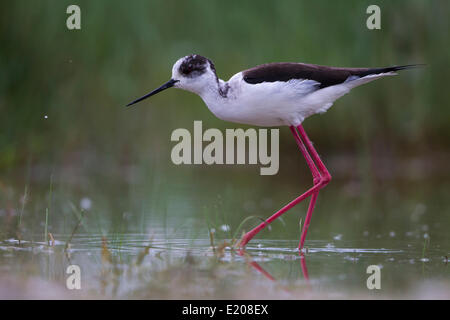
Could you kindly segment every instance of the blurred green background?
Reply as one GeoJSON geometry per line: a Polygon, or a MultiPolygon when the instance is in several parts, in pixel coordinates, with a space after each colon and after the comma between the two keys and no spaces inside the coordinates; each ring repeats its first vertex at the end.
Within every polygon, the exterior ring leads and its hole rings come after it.
{"type": "MultiPolygon", "coordinates": [[[[16,220],[20,211],[36,217],[31,223],[41,221],[46,207],[65,212],[68,200],[77,203],[84,195],[93,199],[101,215],[120,223],[123,212],[131,212],[131,216],[151,216],[154,211],[169,213],[184,212],[191,216],[210,203],[240,203],[248,198],[264,199],[267,193],[275,189],[273,202],[268,201],[262,210],[250,207],[249,212],[265,216],[298,193],[310,183],[310,177],[288,129],[281,128],[281,161],[279,175],[271,177],[260,177],[256,166],[174,166],[170,160],[170,133],[177,128],[192,128],[194,120],[202,120],[204,128],[216,127],[222,130],[239,126],[216,119],[197,96],[178,90],[169,90],[133,108],[124,108],[125,104],[155,88],[169,79],[172,65],[179,57],[193,53],[204,55],[215,62],[219,77],[226,80],[236,72],[265,62],[294,61],[336,66],[375,67],[425,62],[426,67],[400,73],[398,77],[380,80],[356,89],[351,94],[340,99],[326,115],[316,115],[305,121],[305,128],[323,156],[338,186],[340,182],[363,202],[356,206],[369,207],[379,203],[379,193],[392,195],[388,183],[403,184],[408,191],[416,192],[418,186],[438,183],[443,194],[448,191],[448,143],[450,136],[450,92],[447,88],[450,41],[448,15],[449,1],[376,1],[381,8],[381,30],[368,30],[366,8],[374,1],[84,1],[20,0],[0,2],[0,207],[4,216],[16,220]],[[81,7],[81,31],[69,31],[66,27],[66,7],[74,3],[81,7]],[[28,204],[21,211],[26,187],[28,204]],[[49,199],[50,178],[53,184],[53,197],[49,199]]],[[[51,214],[50,221],[56,224],[59,218],[51,214]]],[[[419,199],[410,196],[412,203],[419,199]]]]}
{"type": "MultiPolygon", "coordinates": [[[[218,265],[205,257],[209,244],[208,230],[215,229],[216,243],[237,236],[260,222],[256,217],[237,228],[250,215],[265,218],[312,185],[311,175],[287,127],[280,129],[280,172],[274,176],[259,176],[259,166],[175,165],[170,161],[171,133],[177,128],[193,129],[193,120],[203,120],[203,129],[245,127],[216,119],[197,95],[172,89],[127,109],[125,104],[168,81],[174,61],[193,52],[214,60],[219,77],[226,80],[239,71],[266,62],[288,61],[347,67],[376,67],[421,63],[427,66],[359,87],[336,102],[326,114],[309,117],[303,124],[334,179],[320,194],[306,243],[312,250],[308,258],[311,279],[325,282],[337,292],[352,286],[365,290],[367,264],[384,264],[383,286],[388,294],[404,294],[422,280],[443,284],[448,278],[450,207],[450,177],[448,168],[450,129],[450,92],[447,88],[450,52],[449,1],[402,0],[392,1],[232,1],[4,0],[0,2],[0,254],[0,296],[43,295],[42,282],[20,295],[8,285],[15,274],[19,284],[29,275],[56,282],[65,288],[65,266],[71,262],[79,263],[97,286],[110,251],[122,269],[144,250],[150,237],[161,251],[144,263],[153,269],[153,263],[162,261],[163,280],[143,290],[158,298],[174,278],[168,271],[174,261],[190,273],[191,252],[199,261],[213,262],[213,268],[194,267],[204,276],[187,274],[188,283],[205,288],[200,279],[211,274],[221,288],[225,283],[235,292],[234,282],[214,273],[218,265]],[[68,31],[66,8],[73,3],[81,7],[81,30],[68,31]],[[373,3],[381,7],[381,30],[368,30],[366,8],[373,3]],[[65,256],[65,241],[73,242],[72,258],[65,256]],[[57,241],[55,248],[45,245],[51,232],[57,241]],[[194,239],[200,239],[200,249],[195,250],[194,239]]],[[[270,272],[296,286],[300,271],[297,259],[283,256],[294,248],[299,237],[299,223],[308,207],[306,201],[272,224],[248,245],[271,246],[276,258],[267,258],[270,272]]],[[[248,270],[239,263],[225,266],[244,270],[248,270]]],[[[184,285],[173,288],[176,298],[184,285]]],[[[188,289],[189,296],[198,297],[195,290],[188,289]]],[[[272,291],[256,289],[261,295],[272,291]]]]}

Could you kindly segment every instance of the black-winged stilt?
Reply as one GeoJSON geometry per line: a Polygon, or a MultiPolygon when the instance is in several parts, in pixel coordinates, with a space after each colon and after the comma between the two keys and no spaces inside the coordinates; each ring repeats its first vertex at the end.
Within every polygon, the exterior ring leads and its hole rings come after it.
{"type": "Polygon", "coordinates": [[[259,126],[289,126],[301,152],[305,158],[313,177],[313,187],[286,205],[252,230],[246,233],[241,240],[239,247],[243,248],[258,232],[287,211],[306,198],[311,197],[300,239],[299,250],[303,247],[319,191],[330,182],[331,176],[302,126],[304,119],[314,114],[326,112],[336,100],[347,93],[353,88],[382,77],[396,75],[395,71],[411,68],[418,65],[410,65],[379,68],[339,68],[300,63],[271,63],[262,65],[237,73],[226,82],[218,78],[214,65],[210,60],[199,55],[189,55],[178,60],[173,66],[171,79],[162,86],[127,105],[132,105],[168,88],[173,87],[183,89],[198,94],[204,101],[213,114],[219,118],[228,121],[259,126]]]}

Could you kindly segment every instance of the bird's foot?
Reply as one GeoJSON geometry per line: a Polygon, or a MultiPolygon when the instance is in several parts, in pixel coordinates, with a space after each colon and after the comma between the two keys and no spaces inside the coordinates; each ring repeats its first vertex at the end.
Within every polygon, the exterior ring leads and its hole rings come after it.
{"type": "Polygon", "coordinates": [[[241,256],[244,255],[245,251],[245,248],[248,242],[253,238],[254,234],[252,232],[248,232],[244,234],[238,244],[238,252],[241,256]]]}

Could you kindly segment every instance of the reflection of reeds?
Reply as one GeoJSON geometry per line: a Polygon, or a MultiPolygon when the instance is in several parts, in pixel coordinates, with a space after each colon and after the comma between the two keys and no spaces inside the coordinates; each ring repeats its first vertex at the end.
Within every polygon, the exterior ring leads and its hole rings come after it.
{"type": "Polygon", "coordinates": [[[214,253],[215,253],[214,237],[214,233],[213,230],[210,229],[209,232],[210,244],[214,253]]]}
{"type": "Polygon", "coordinates": [[[136,259],[136,266],[140,266],[142,263],[144,259],[149,253],[150,249],[150,245],[147,245],[142,252],[140,252],[136,259]]]}
{"type": "Polygon", "coordinates": [[[109,248],[108,250],[107,239],[104,237],[102,237],[102,248],[101,253],[102,263],[110,263],[111,261],[111,254],[109,248]]]}
{"type": "Polygon", "coordinates": [[[430,239],[430,238],[428,235],[424,240],[424,244],[422,252],[422,260],[426,259],[425,258],[427,247],[429,247],[430,239]]]}
{"type": "Polygon", "coordinates": [[[422,252],[422,259],[421,257],[422,265],[422,273],[426,272],[425,271],[425,262],[426,262],[429,260],[425,257],[426,253],[428,247],[429,249],[430,242],[430,238],[427,234],[427,236],[425,236],[423,249],[422,252]]]}

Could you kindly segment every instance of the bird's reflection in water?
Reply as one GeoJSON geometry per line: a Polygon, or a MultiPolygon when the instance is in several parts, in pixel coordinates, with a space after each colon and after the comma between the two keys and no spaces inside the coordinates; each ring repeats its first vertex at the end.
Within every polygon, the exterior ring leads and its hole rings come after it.
{"type": "Polygon", "coordinates": [[[263,274],[265,277],[273,281],[275,281],[275,278],[268,272],[257,263],[258,262],[252,261],[248,261],[249,265],[251,266],[259,272],[263,274]]]}
{"type": "MultiPolygon", "coordinates": [[[[266,270],[259,264],[256,261],[252,260],[252,259],[251,255],[246,252],[245,250],[241,249],[239,253],[241,256],[245,256],[249,258],[247,261],[248,264],[262,274],[267,278],[273,281],[277,280],[266,270]]],[[[308,271],[306,263],[306,258],[303,252],[299,252],[300,258],[300,263],[301,271],[306,282],[309,284],[309,278],[308,271]]]]}
{"type": "Polygon", "coordinates": [[[306,258],[303,252],[301,252],[300,255],[300,260],[301,268],[303,275],[304,279],[309,283],[309,278],[308,271],[306,263],[306,258]]]}

